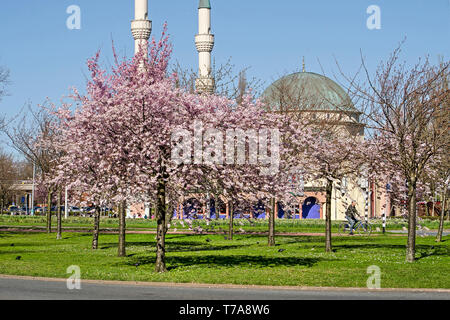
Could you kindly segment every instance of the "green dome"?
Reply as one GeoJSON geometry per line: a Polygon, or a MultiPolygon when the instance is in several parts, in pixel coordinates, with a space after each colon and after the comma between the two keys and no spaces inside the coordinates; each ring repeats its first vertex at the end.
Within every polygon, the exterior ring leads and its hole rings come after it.
{"type": "Polygon", "coordinates": [[[267,88],[262,95],[262,98],[270,105],[271,109],[277,110],[281,106],[285,109],[311,110],[330,111],[358,112],[354,106],[347,93],[334,81],[322,75],[310,72],[301,72],[288,75],[276,81],[267,88]]]}

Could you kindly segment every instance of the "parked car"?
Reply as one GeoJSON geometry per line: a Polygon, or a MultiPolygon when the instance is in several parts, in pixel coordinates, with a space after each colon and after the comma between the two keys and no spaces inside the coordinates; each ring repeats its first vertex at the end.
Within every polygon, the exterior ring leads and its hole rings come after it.
{"type": "Polygon", "coordinates": [[[22,214],[22,212],[21,208],[20,208],[16,206],[10,206],[8,210],[11,215],[18,215],[22,214]]]}
{"type": "Polygon", "coordinates": [[[91,213],[95,212],[95,207],[91,206],[92,207],[83,207],[82,210],[83,213],[91,213]]]}
{"type": "Polygon", "coordinates": [[[24,205],[21,209],[23,213],[23,214],[28,215],[32,214],[31,213],[31,208],[25,206],[24,205]]]}
{"type": "Polygon", "coordinates": [[[43,206],[41,207],[37,207],[40,209],[35,210],[35,213],[39,215],[45,215],[47,212],[47,206],[43,206]]]}
{"type": "Polygon", "coordinates": [[[43,211],[42,207],[38,206],[35,206],[34,209],[34,214],[38,214],[37,215],[42,213],[43,211]]]}
{"type": "Polygon", "coordinates": [[[72,206],[69,208],[69,212],[70,212],[77,215],[81,213],[82,212],[80,208],[76,206],[72,206]]]}

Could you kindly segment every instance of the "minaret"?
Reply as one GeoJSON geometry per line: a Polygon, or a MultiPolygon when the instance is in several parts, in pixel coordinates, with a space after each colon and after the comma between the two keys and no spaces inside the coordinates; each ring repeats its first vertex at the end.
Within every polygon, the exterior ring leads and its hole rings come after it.
{"type": "Polygon", "coordinates": [[[215,89],[215,82],[212,76],[211,61],[211,55],[214,45],[214,36],[211,32],[211,7],[210,0],[200,0],[199,7],[199,34],[195,36],[195,42],[197,50],[199,54],[199,72],[198,77],[196,80],[196,90],[200,93],[214,93],[215,89]]]}
{"type": "MultiPolygon", "coordinates": [[[[135,0],[135,20],[132,21],[131,26],[132,33],[135,40],[135,54],[139,53],[139,49],[142,45],[143,50],[148,50],[147,42],[150,36],[152,29],[152,22],[148,20],[148,0],[135,0]]],[[[146,57],[148,55],[143,55],[146,57]]]]}

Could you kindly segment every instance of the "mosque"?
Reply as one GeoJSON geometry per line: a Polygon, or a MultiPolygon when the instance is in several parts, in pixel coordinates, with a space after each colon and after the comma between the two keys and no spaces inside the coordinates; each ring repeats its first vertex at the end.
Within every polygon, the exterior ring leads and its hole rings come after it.
{"type": "MultiPolygon", "coordinates": [[[[322,75],[305,71],[304,62],[302,72],[290,74],[277,80],[266,89],[261,97],[280,110],[290,109],[292,111],[307,113],[310,117],[335,121],[344,128],[346,133],[355,136],[359,139],[364,140],[364,127],[359,121],[361,113],[356,109],[347,93],[334,81],[322,75]]],[[[361,216],[372,217],[380,217],[385,203],[389,209],[390,204],[384,188],[363,178],[356,181],[343,179],[339,186],[333,186],[331,209],[333,220],[343,220],[346,208],[353,199],[357,202],[357,209],[361,216]]],[[[211,0],[200,0],[198,9],[199,29],[198,33],[195,37],[195,43],[198,54],[199,63],[198,76],[196,80],[196,91],[201,94],[210,94],[215,92],[215,81],[212,74],[211,59],[215,39],[211,31],[211,0]]],[[[305,181],[290,204],[277,203],[276,218],[309,219],[323,219],[326,211],[325,204],[326,195],[324,181],[305,181]]],[[[202,218],[206,216],[226,218],[230,215],[226,200],[219,198],[217,206],[212,198],[206,203],[204,199],[197,199],[193,197],[177,207],[174,213],[174,217],[181,219],[194,211],[195,217],[202,218]]],[[[135,18],[132,22],[132,33],[135,40],[135,49],[137,53],[142,43],[149,39],[151,32],[151,23],[148,19],[148,0],[135,0],[135,18]]],[[[267,218],[266,208],[260,203],[254,207],[253,212],[241,212],[237,214],[256,218],[267,218]]],[[[144,206],[134,209],[130,209],[128,216],[135,216],[137,211],[143,212],[144,206]]],[[[149,216],[149,208],[145,207],[146,216],[149,216]]]]}

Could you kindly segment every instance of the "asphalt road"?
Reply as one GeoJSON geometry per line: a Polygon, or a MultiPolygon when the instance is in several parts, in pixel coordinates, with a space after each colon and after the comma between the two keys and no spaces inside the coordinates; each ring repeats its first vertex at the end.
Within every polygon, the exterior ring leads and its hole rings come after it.
{"type": "Polygon", "coordinates": [[[0,300],[233,300],[350,300],[432,300],[450,300],[450,291],[440,292],[428,290],[420,291],[383,289],[379,290],[359,289],[283,289],[262,288],[206,286],[153,284],[129,284],[81,282],[81,289],[68,290],[66,280],[60,281],[53,280],[49,281],[8,278],[0,277],[0,300]]]}
{"type": "MultiPolygon", "coordinates": [[[[429,231],[417,231],[416,235],[419,236],[423,235],[424,236],[434,236],[434,238],[437,234],[437,231],[431,230],[429,231]]],[[[394,233],[402,234],[406,234],[409,232],[406,230],[387,230],[387,232],[394,233]]],[[[450,235],[450,232],[448,231],[443,231],[442,235],[445,236],[450,235]]]]}

